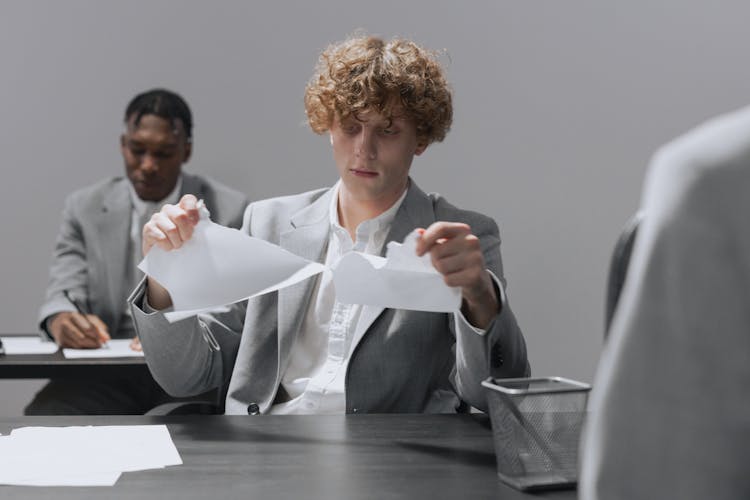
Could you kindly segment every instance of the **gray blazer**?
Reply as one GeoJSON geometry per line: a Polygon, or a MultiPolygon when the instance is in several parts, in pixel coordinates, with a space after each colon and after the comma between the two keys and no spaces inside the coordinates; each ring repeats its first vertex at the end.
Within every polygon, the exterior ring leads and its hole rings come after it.
{"type": "MultiPolygon", "coordinates": [[[[115,177],[75,191],[66,198],[61,226],[54,249],[49,281],[44,302],[40,309],[38,318],[43,332],[47,317],[63,311],[75,311],[74,307],[63,295],[63,290],[70,290],[78,300],[86,300],[92,313],[97,315],[107,324],[112,335],[116,336],[121,316],[127,305],[129,279],[126,275],[131,254],[130,233],[132,205],[127,178],[115,177]]],[[[248,201],[244,195],[217,182],[203,177],[183,173],[181,195],[190,193],[205,200],[214,221],[233,227],[239,227],[248,201]]]]}
{"type": "Polygon", "coordinates": [[[750,498],[750,392],[750,168],[750,107],[704,124],[660,150],[648,171],[642,205],[645,217],[634,246],[629,271],[591,393],[590,417],[583,440],[580,497],[585,500],[666,499],[704,499],[729,500],[750,498]]]}
{"type": "MultiPolygon", "coordinates": [[[[459,398],[478,408],[485,408],[485,397],[480,381],[487,376],[512,377],[528,375],[529,370],[524,339],[507,301],[483,337],[472,331],[457,338],[453,314],[408,311],[364,306],[353,343],[358,340],[346,373],[346,412],[419,412],[455,409],[459,398]]],[[[246,414],[250,405],[255,404],[265,413],[273,403],[316,283],[313,278],[290,287],[236,304],[226,313],[206,315],[169,324],[160,313],[145,314],[137,305],[142,301],[143,287],[133,295],[133,315],[151,372],[166,391],[176,396],[194,395],[216,387],[227,389],[226,413],[246,414]],[[205,339],[210,333],[220,345],[220,350],[212,350],[205,339]]],[[[251,204],[245,212],[242,231],[267,240],[307,259],[323,262],[329,233],[328,211],[333,190],[325,189],[292,196],[271,199],[251,204]]],[[[476,213],[458,209],[437,195],[427,195],[412,182],[407,195],[394,220],[387,241],[400,241],[416,227],[426,227],[438,220],[467,222],[480,239],[488,268],[502,280],[502,267],[497,226],[492,219],[476,213]]]]}

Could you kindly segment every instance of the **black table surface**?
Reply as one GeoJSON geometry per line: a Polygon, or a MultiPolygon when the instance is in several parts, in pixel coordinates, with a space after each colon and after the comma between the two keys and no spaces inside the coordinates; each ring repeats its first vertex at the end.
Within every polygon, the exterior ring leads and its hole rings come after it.
{"type": "Polygon", "coordinates": [[[28,487],[0,486],[0,497],[16,499],[79,499],[83,498],[146,499],[326,499],[518,499],[545,498],[574,500],[577,494],[572,490],[530,494],[517,491],[497,479],[490,423],[484,414],[460,415],[358,415],[336,416],[208,416],[130,417],[36,417],[0,418],[0,432],[6,434],[13,428],[32,425],[56,426],[79,425],[125,425],[166,424],[184,463],[162,469],[124,473],[114,487],[28,487]]]}
{"type": "MultiPolygon", "coordinates": [[[[143,357],[101,358],[66,359],[61,349],[52,354],[0,355],[0,378],[10,379],[49,378],[103,378],[126,377],[147,372],[147,367],[143,357]]],[[[22,335],[2,334],[2,336],[27,337],[31,336],[38,337],[38,335],[22,335]]]]}

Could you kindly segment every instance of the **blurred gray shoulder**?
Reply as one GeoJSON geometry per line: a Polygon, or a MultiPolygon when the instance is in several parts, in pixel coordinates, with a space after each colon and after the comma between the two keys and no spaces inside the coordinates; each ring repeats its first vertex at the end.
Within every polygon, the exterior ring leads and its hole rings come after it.
{"type": "Polygon", "coordinates": [[[122,195],[127,193],[129,181],[123,177],[119,176],[101,180],[95,183],[75,190],[68,195],[65,202],[67,207],[76,210],[86,211],[96,207],[100,207],[108,202],[115,195],[122,195]]]}
{"type": "Polygon", "coordinates": [[[750,184],[750,107],[713,118],[660,148],[653,157],[647,177],[644,205],[651,213],[665,211],[669,213],[686,210],[687,206],[715,209],[730,208],[734,200],[744,199],[750,184]]]}

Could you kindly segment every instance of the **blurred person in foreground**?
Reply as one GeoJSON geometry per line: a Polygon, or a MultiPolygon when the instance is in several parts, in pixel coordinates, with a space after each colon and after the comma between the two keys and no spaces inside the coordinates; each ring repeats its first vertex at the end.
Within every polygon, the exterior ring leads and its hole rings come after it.
{"type": "Polygon", "coordinates": [[[750,107],[712,120],[663,147],[654,157],[647,176],[642,203],[644,220],[638,232],[625,285],[594,383],[587,426],[582,442],[581,498],[585,500],[650,499],[750,499],[750,475],[746,474],[750,457],[750,404],[747,396],[750,385],[750,149],[750,107]]]}

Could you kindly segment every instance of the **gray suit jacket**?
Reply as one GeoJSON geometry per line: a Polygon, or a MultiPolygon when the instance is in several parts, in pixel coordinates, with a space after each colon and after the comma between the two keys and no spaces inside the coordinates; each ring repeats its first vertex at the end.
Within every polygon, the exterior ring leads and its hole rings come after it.
{"type": "Polygon", "coordinates": [[[646,181],[642,207],[645,217],[636,239],[629,271],[591,393],[590,416],[582,447],[582,468],[579,488],[581,499],[750,499],[750,396],[750,132],[750,107],[712,121],[669,144],[655,156],[646,181]]]}
{"type": "MultiPolygon", "coordinates": [[[[480,409],[486,406],[481,380],[491,374],[500,377],[524,376],[529,373],[525,343],[507,300],[484,337],[473,332],[456,338],[453,314],[446,314],[363,307],[358,330],[354,334],[355,347],[346,374],[346,412],[425,412],[457,407],[459,397],[480,409]]],[[[193,395],[215,387],[227,388],[226,413],[245,414],[253,402],[265,413],[273,403],[316,283],[313,278],[293,286],[234,305],[226,313],[203,316],[169,324],[160,313],[147,314],[134,304],[133,314],[151,372],[166,391],[174,395],[193,395]],[[219,343],[221,350],[212,350],[204,339],[210,333],[219,343]]],[[[323,262],[330,228],[328,212],[333,190],[325,189],[293,196],[276,198],[251,204],[246,210],[242,231],[269,241],[310,260],[323,262]]],[[[426,227],[438,220],[467,222],[480,239],[488,268],[502,280],[498,230],[493,220],[483,215],[458,209],[436,195],[426,195],[412,182],[407,195],[394,220],[387,241],[400,241],[416,227],[426,227]]],[[[135,293],[133,303],[140,303],[142,295],[135,293]]]]}
{"type": "MultiPolygon", "coordinates": [[[[55,313],[76,310],[64,296],[63,291],[68,289],[77,300],[86,300],[92,313],[97,315],[107,324],[112,335],[116,337],[121,316],[127,305],[129,279],[126,275],[131,254],[130,233],[132,205],[127,178],[115,177],[75,191],[66,198],[60,231],[56,241],[45,300],[39,311],[40,326],[44,331],[46,319],[55,313]]],[[[183,173],[183,178],[180,196],[190,193],[205,200],[214,221],[233,227],[239,227],[248,201],[244,195],[217,182],[203,177],[183,173]]]]}

